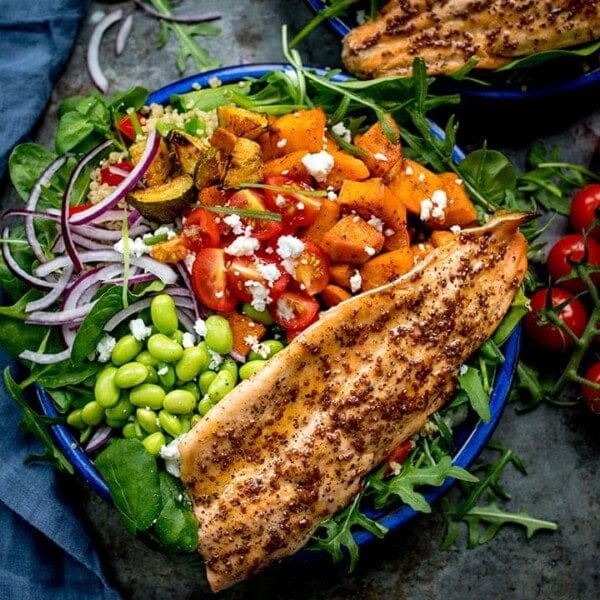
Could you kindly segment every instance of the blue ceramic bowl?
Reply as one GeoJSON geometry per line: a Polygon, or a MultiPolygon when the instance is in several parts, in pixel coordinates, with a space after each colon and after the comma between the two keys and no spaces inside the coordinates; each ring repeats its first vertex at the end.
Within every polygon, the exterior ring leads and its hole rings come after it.
{"type": "MultiPolygon", "coordinates": [[[[506,403],[518,357],[520,344],[520,332],[517,328],[503,347],[505,361],[497,369],[496,382],[491,398],[490,411],[491,417],[488,423],[480,422],[473,413],[455,432],[456,452],[453,458],[453,464],[467,469],[483,449],[499,422],[506,403]]],[[[211,79],[216,77],[223,83],[233,83],[247,77],[257,78],[273,70],[289,69],[289,65],[277,64],[260,64],[229,67],[189,77],[166,86],[150,94],[150,102],[167,103],[172,96],[190,91],[198,84],[203,87],[208,86],[211,79]]],[[[110,492],[93,463],[72,434],[69,428],[63,425],[52,426],[52,433],[58,446],[72,464],[76,473],[89,487],[103,498],[110,501],[110,492]]],[[[377,520],[391,531],[394,531],[418,514],[407,505],[383,510],[375,515],[377,520]]],[[[55,417],[59,416],[49,394],[39,385],[36,391],[44,413],[49,416],[55,417]]],[[[442,486],[434,488],[425,494],[428,502],[433,503],[453,484],[453,479],[447,479],[442,486]]],[[[359,544],[365,544],[375,538],[370,533],[363,531],[355,533],[355,538],[359,544]]],[[[456,149],[454,155],[455,160],[460,161],[464,156],[460,150],[456,149]]],[[[432,124],[433,131],[442,138],[444,131],[432,124]]],[[[348,77],[340,73],[339,78],[343,79],[348,77]]]]}
{"type": "MultiPolygon", "coordinates": [[[[447,78],[437,78],[440,90],[446,93],[460,93],[463,97],[476,100],[522,102],[526,102],[569,95],[600,86],[600,67],[585,73],[575,73],[562,79],[521,89],[500,84],[494,84],[486,86],[467,81],[457,81],[447,78]]],[[[347,15],[330,19],[326,21],[335,34],[342,39],[354,28],[358,25],[351,6],[347,15]]],[[[315,13],[321,12],[327,6],[320,0],[305,0],[315,13]]]]}

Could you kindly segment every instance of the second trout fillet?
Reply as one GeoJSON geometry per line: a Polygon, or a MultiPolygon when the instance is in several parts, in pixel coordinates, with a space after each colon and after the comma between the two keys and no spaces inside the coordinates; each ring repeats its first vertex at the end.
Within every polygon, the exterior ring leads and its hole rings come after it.
{"type": "Polygon", "coordinates": [[[360,489],[360,479],[382,461],[394,447],[419,431],[429,415],[440,408],[453,395],[460,366],[492,334],[504,316],[527,270],[526,241],[517,228],[528,217],[520,212],[497,217],[482,227],[462,231],[455,242],[437,249],[415,269],[390,284],[356,296],[323,313],[315,323],[267,362],[263,369],[230,392],[180,441],[181,477],[190,496],[200,528],[199,550],[206,562],[208,581],[215,592],[302,548],[321,522],[346,506],[360,489]]]}

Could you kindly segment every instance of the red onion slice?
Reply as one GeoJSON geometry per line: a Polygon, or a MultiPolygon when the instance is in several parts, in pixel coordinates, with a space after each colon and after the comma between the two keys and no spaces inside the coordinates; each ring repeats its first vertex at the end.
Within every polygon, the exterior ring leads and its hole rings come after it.
{"type": "Polygon", "coordinates": [[[68,157],[65,155],[56,159],[47,167],[33,187],[26,204],[26,209],[32,213],[32,214],[25,217],[25,226],[26,236],[37,259],[41,262],[45,262],[47,259],[36,236],[34,225],[34,218],[35,212],[43,187],[47,186],[56,172],[64,165],[68,157]]]}
{"type": "Polygon", "coordinates": [[[221,18],[222,14],[218,12],[209,12],[192,15],[180,15],[180,16],[162,13],[154,9],[141,0],[134,0],[135,4],[148,14],[153,17],[168,21],[184,23],[190,24],[209,21],[217,20],[221,18]]]}
{"type": "Polygon", "coordinates": [[[53,354],[47,353],[37,352],[26,350],[19,354],[19,358],[28,361],[39,364],[54,364],[70,358],[71,352],[71,347],[61,352],[53,354]]]}
{"type": "Polygon", "coordinates": [[[102,426],[97,429],[92,436],[86,445],[84,449],[86,453],[92,453],[96,451],[105,445],[112,436],[114,429],[108,426],[102,426]]]}
{"type": "Polygon", "coordinates": [[[90,37],[87,49],[87,63],[88,71],[93,82],[99,90],[106,94],[109,86],[108,80],[101,67],[99,58],[101,42],[107,29],[123,18],[123,9],[117,9],[106,14],[95,26],[90,37]]]}
{"type": "Polygon", "coordinates": [[[51,326],[57,325],[74,324],[81,322],[94,306],[95,301],[82,305],[71,309],[58,311],[37,311],[30,313],[24,323],[35,324],[51,326]]]}
{"type": "Polygon", "coordinates": [[[49,292],[39,299],[27,303],[25,307],[25,312],[32,312],[41,310],[49,307],[57,301],[64,292],[72,275],[73,267],[67,267],[63,272],[52,289],[49,292]]]}
{"type": "Polygon", "coordinates": [[[154,158],[156,154],[160,140],[160,135],[153,129],[149,134],[146,142],[146,146],[139,162],[123,181],[103,200],[85,210],[80,211],[70,216],[69,221],[70,225],[88,223],[108,209],[113,208],[116,203],[127,195],[135,186],[141,178],[154,158]]]}
{"type": "Polygon", "coordinates": [[[120,56],[124,50],[126,44],[131,32],[133,21],[133,15],[131,12],[124,20],[119,29],[117,35],[115,43],[115,55],[120,56]]]}

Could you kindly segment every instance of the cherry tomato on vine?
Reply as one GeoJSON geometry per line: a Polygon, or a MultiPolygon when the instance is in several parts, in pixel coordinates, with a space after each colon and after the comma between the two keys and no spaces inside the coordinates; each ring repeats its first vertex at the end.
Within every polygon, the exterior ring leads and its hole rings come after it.
{"type": "Polygon", "coordinates": [[[192,251],[197,252],[205,247],[215,247],[219,246],[220,238],[219,227],[215,215],[204,208],[199,207],[192,210],[185,218],[181,232],[182,240],[186,247],[192,251]]]}
{"type": "Polygon", "coordinates": [[[196,297],[207,307],[220,312],[227,312],[233,310],[237,304],[237,300],[231,293],[227,285],[224,250],[220,248],[203,248],[197,253],[192,266],[191,275],[191,284],[196,297]]]}
{"type": "MultiPolygon", "coordinates": [[[[587,251],[586,261],[589,265],[600,266],[600,243],[592,238],[577,233],[563,236],[556,241],[548,253],[547,262],[548,271],[553,281],[558,282],[561,287],[574,292],[579,292],[587,289],[584,282],[578,278],[559,280],[572,272],[573,268],[572,262],[582,261],[587,251]]],[[[600,286],[600,273],[596,273],[591,275],[593,281],[600,286]]]]}
{"type": "MultiPolygon", "coordinates": [[[[582,387],[582,395],[585,403],[594,414],[600,414],[600,390],[594,389],[590,386],[584,384],[582,387]]],[[[595,362],[588,368],[584,374],[584,378],[595,384],[600,385],[600,362],[595,362]]]]}
{"type": "Polygon", "coordinates": [[[578,191],[574,196],[571,203],[570,212],[570,222],[573,229],[579,233],[586,232],[593,237],[600,240],[600,184],[589,184],[578,191]],[[597,224],[591,229],[592,225],[596,219],[597,224]]]}
{"type": "Polygon", "coordinates": [[[544,311],[551,309],[548,303],[548,295],[550,291],[551,304],[561,322],[565,324],[577,337],[581,336],[588,322],[588,315],[584,304],[568,291],[557,287],[552,288],[542,288],[533,293],[530,300],[531,304],[531,311],[525,315],[523,322],[525,330],[533,340],[543,347],[558,351],[565,351],[573,345],[573,338],[559,326],[551,324],[544,316],[544,311]]]}

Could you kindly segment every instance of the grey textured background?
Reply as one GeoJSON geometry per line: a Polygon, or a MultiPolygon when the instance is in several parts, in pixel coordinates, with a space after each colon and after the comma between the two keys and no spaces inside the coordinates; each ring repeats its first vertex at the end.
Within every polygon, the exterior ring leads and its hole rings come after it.
{"type": "MultiPolygon", "coordinates": [[[[560,529],[553,533],[542,533],[527,541],[521,529],[506,527],[489,544],[468,551],[463,537],[450,551],[439,550],[445,527],[438,510],[413,521],[399,533],[365,550],[358,570],[350,575],[328,564],[306,566],[282,564],[219,595],[228,599],[364,599],[471,598],[584,599],[598,597],[598,559],[600,547],[598,462],[600,447],[598,418],[591,418],[583,409],[542,406],[532,413],[519,414],[509,405],[493,439],[511,447],[523,460],[529,473],[525,476],[509,467],[502,481],[513,496],[511,507],[516,510],[523,504],[536,517],[557,521],[560,529]]],[[[589,163],[600,131],[599,90],[592,90],[579,97],[537,102],[533,106],[468,104],[460,109],[459,143],[465,148],[481,145],[487,139],[519,162],[529,144],[540,139],[550,146],[561,145],[563,159],[589,163]]],[[[205,580],[202,565],[198,560],[166,558],[127,536],[114,509],[72,482],[64,482],[78,494],[103,552],[111,578],[125,599],[172,598],[176,600],[213,598],[205,580]]],[[[181,12],[222,10],[222,35],[205,40],[207,48],[225,65],[246,63],[282,61],[281,26],[286,23],[294,34],[313,14],[301,0],[187,1],[177,4],[181,12]]],[[[157,49],[158,23],[137,10],[127,48],[119,58],[113,52],[114,28],[108,32],[101,57],[112,91],[138,84],[154,89],[181,77],[175,66],[176,45],[171,39],[163,49],[157,49]]],[[[118,6],[132,11],[133,2],[93,3],[68,66],[54,92],[52,102],[40,125],[36,139],[47,143],[55,131],[57,103],[65,97],[86,92],[92,87],[85,66],[85,48],[96,12],[118,6]]],[[[304,63],[325,66],[339,66],[339,41],[323,26],[300,48],[304,63]]],[[[195,72],[190,64],[185,76],[195,72]]]]}

